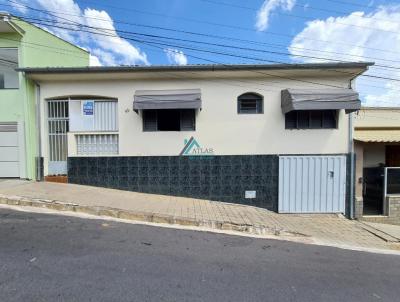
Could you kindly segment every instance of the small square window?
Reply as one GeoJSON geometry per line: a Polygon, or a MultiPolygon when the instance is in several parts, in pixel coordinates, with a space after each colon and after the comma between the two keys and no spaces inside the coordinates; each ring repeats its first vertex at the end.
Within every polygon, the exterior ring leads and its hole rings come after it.
{"type": "Polygon", "coordinates": [[[254,93],[247,93],[238,97],[238,114],[262,114],[263,112],[263,100],[262,96],[259,95],[254,93]]]}
{"type": "Polygon", "coordinates": [[[19,88],[19,73],[15,70],[18,66],[18,49],[14,48],[0,48],[0,89],[15,89],[19,88]]]}

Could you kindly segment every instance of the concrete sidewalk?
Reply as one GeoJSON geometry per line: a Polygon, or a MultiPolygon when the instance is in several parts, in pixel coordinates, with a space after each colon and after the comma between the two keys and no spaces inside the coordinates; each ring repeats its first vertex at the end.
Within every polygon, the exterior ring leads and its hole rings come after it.
{"type": "Polygon", "coordinates": [[[255,207],[196,199],[139,193],[79,185],[42,182],[33,182],[14,180],[0,181],[0,203],[12,205],[23,205],[41,207],[65,211],[72,211],[103,216],[141,221],[203,227],[213,229],[238,231],[258,235],[268,235],[279,236],[286,239],[318,244],[357,249],[384,250],[400,251],[400,244],[394,240],[388,240],[383,236],[378,236],[373,232],[374,228],[359,222],[349,220],[340,215],[307,215],[279,214],[263,209],[255,207]]]}

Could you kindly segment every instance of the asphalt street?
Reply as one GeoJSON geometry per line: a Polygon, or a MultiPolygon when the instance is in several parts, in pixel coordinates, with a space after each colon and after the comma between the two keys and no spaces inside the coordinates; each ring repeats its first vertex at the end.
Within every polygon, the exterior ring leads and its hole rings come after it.
{"type": "Polygon", "coordinates": [[[156,227],[45,214],[29,213],[0,209],[0,301],[215,301],[400,301],[400,256],[376,254],[279,241],[156,227]]]}

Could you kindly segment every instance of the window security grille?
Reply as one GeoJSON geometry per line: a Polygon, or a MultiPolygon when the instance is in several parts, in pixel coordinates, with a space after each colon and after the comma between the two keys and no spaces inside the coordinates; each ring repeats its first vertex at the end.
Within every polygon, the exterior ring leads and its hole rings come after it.
{"type": "Polygon", "coordinates": [[[263,100],[262,96],[259,95],[254,93],[245,93],[238,97],[238,114],[262,114],[263,112],[263,100]]]}
{"type": "Polygon", "coordinates": [[[158,110],[143,110],[143,131],[195,131],[195,109],[160,109],[158,110]]]}
{"type": "Polygon", "coordinates": [[[101,101],[95,100],[94,107],[94,131],[118,131],[118,101],[101,101]]]}
{"type": "Polygon", "coordinates": [[[77,152],[78,155],[116,155],[119,153],[118,142],[119,141],[118,134],[76,134],[77,152]]]}
{"type": "Polygon", "coordinates": [[[180,113],[180,130],[183,131],[191,131],[195,130],[195,111],[191,109],[182,109],[180,113]]]}
{"type": "Polygon", "coordinates": [[[67,162],[67,133],[69,129],[68,101],[62,100],[53,100],[48,102],[48,124],[49,146],[49,158],[50,162],[67,162]]]}
{"type": "Polygon", "coordinates": [[[303,111],[292,111],[285,114],[285,128],[288,129],[332,129],[337,128],[337,110],[305,110],[303,111]]]}
{"type": "Polygon", "coordinates": [[[146,131],[157,131],[157,110],[144,110],[143,113],[143,130],[146,131]]]}

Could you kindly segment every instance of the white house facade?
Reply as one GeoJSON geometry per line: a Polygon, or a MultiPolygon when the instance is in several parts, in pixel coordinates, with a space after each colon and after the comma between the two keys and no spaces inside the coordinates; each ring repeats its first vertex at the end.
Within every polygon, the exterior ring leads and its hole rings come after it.
{"type": "Polygon", "coordinates": [[[269,65],[214,65],[123,67],[59,68],[28,68],[20,70],[38,84],[38,112],[40,116],[41,150],[44,175],[67,174],[69,182],[150,193],[183,196],[254,205],[282,212],[296,213],[347,212],[350,205],[351,144],[352,140],[351,112],[360,109],[360,101],[352,86],[354,79],[368,68],[370,63],[337,63],[331,64],[269,65]]]}

